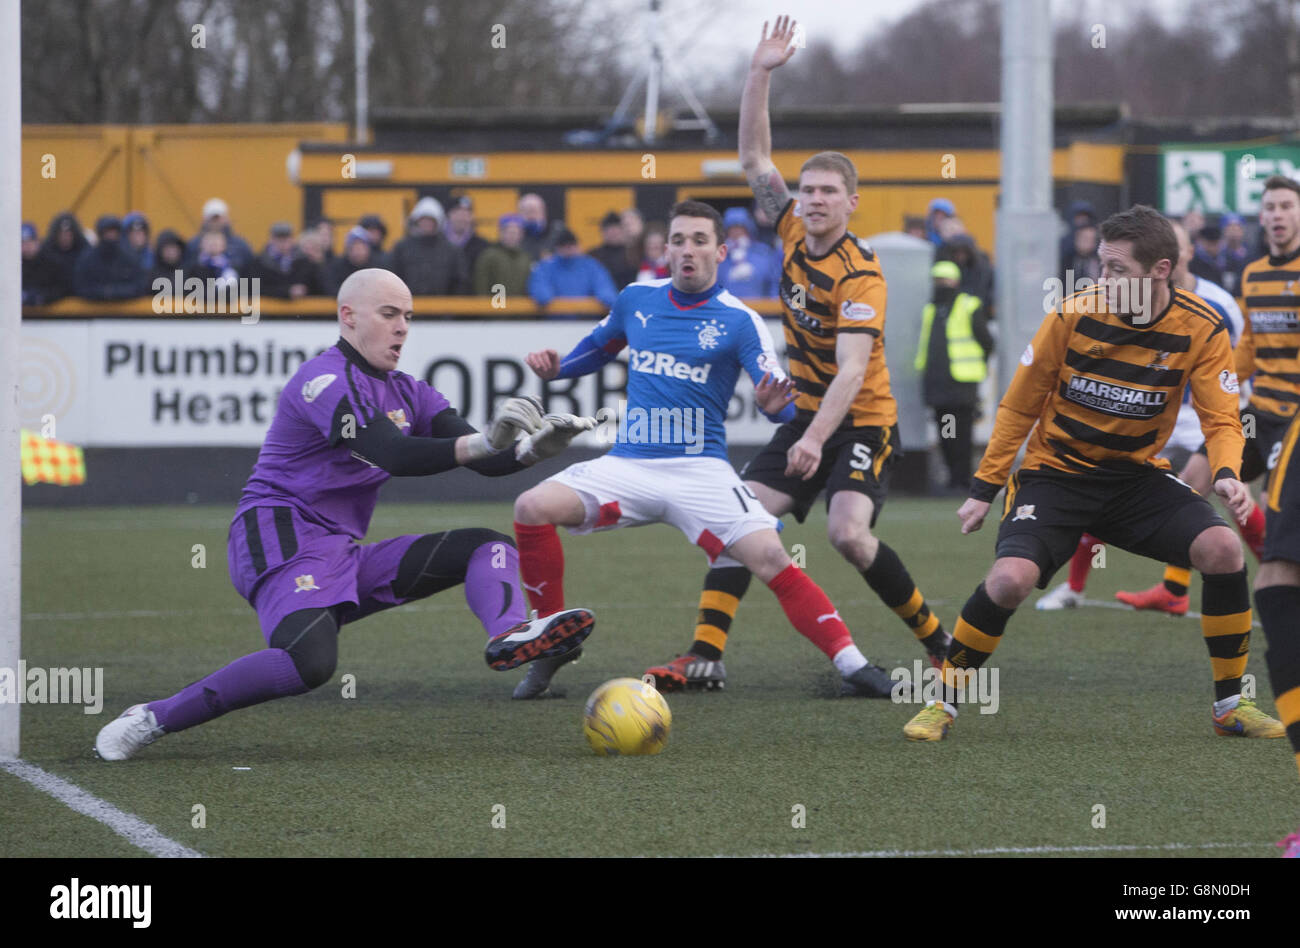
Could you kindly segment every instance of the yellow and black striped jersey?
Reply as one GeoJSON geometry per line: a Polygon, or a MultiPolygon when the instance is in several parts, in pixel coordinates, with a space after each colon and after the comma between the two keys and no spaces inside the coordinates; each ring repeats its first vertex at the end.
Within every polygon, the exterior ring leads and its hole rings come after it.
{"type": "Polygon", "coordinates": [[[820,408],[823,398],[837,372],[836,338],[839,333],[865,333],[874,337],[866,374],[841,427],[892,426],[897,422],[897,405],[892,395],[884,348],[886,287],[877,258],[865,243],[848,231],[825,255],[811,256],[805,245],[806,230],[794,199],[789,200],[775,224],[783,245],[783,269],[780,292],[784,307],[784,327],[790,371],[796,390],[796,407],[799,417],[807,420],[820,408]]]}
{"type": "Polygon", "coordinates": [[[1264,256],[1249,263],[1242,271],[1239,304],[1244,317],[1244,328],[1236,350],[1235,363],[1238,376],[1244,381],[1254,375],[1250,405],[1257,410],[1285,418],[1294,416],[1300,403],[1300,250],[1286,257],[1264,256]]]}
{"type": "Polygon", "coordinates": [[[1238,387],[1229,335],[1221,317],[1196,294],[1173,287],[1169,305],[1146,325],[1136,327],[1129,318],[1107,312],[1104,288],[1095,286],[1068,297],[1055,312],[1047,316],[1021,358],[1013,380],[999,406],[992,436],[971,489],[971,497],[990,501],[1007,480],[1019,448],[1030,435],[1021,470],[1053,470],[1097,476],[1131,473],[1143,466],[1168,469],[1169,461],[1154,456],[1163,448],[1175,425],[1185,386],[1191,385],[1192,403],[1200,419],[1216,479],[1225,472],[1236,478],[1245,443],[1238,413],[1238,387]]]}

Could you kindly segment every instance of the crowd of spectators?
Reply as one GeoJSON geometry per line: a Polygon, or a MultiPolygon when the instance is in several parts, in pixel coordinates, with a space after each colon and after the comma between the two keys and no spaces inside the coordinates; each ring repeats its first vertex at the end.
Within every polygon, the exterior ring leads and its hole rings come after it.
{"type": "MultiPolygon", "coordinates": [[[[1253,243],[1248,238],[1244,219],[1234,212],[1223,212],[1209,222],[1203,213],[1194,209],[1183,215],[1180,220],[1193,242],[1195,254],[1188,268],[1193,274],[1216,284],[1232,294],[1239,295],[1241,273],[1247,263],[1268,252],[1261,233],[1253,243]]],[[[1064,285],[1072,278],[1076,287],[1082,279],[1095,281],[1100,277],[1099,226],[1095,208],[1085,200],[1071,203],[1065,214],[1066,230],[1060,241],[1060,275],[1064,285]]]]}
{"type": "MultiPolygon", "coordinates": [[[[408,215],[402,235],[389,246],[389,226],[378,214],[365,214],[343,234],[341,252],[335,253],[334,220],[318,219],[296,234],[289,222],[273,223],[259,254],[233,227],[227,202],[215,196],[203,205],[199,231],[188,237],[167,228],[154,237],[149,219],[139,212],[101,216],[88,232],[70,211],[55,215],[43,239],[34,224],[25,221],[22,230],[23,305],[41,305],[71,296],[101,302],[153,297],[155,280],[165,277],[169,286],[195,278],[224,282],[256,277],[262,296],[285,299],[333,295],[351,272],[377,266],[399,274],[416,296],[529,296],[541,306],[559,297],[592,297],[608,305],[625,285],[668,277],[666,225],[660,221],[645,222],[637,209],[611,210],[600,220],[601,243],[585,252],[564,220],[552,220],[543,197],[529,192],[518,199],[516,210],[499,217],[495,243],[478,232],[472,199],[457,196],[448,208],[431,195],[420,198],[408,215]]],[[[719,275],[724,285],[743,298],[777,296],[781,255],[769,222],[758,223],[747,209],[731,207],[726,216],[728,256],[719,275]]]]}

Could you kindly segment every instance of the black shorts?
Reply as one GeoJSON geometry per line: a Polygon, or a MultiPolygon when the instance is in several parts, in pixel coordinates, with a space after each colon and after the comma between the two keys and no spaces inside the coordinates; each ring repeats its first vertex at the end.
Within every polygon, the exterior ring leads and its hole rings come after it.
{"type": "MultiPolygon", "coordinates": [[[[1277,458],[1276,452],[1292,420],[1261,411],[1249,406],[1241,412],[1243,432],[1247,435],[1243,451],[1239,480],[1248,484],[1271,469],[1277,458]]],[[[1208,454],[1207,446],[1202,445],[1198,453],[1208,454]]]]}
{"type": "Polygon", "coordinates": [[[1041,571],[1038,587],[1045,588],[1055,572],[1072,557],[1084,532],[1135,554],[1183,567],[1189,567],[1191,542],[1209,526],[1228,526],[1205,499],[1171,473],[1150,469],[1122,475],[1102,477],[1043,471],[1019,471],[1008,485],[996,548],[997,557],[1019,557],[1035,561],[1041,571]]]}
{"type": "Polygon", "coordinates": [[[1300,458],[1293,457],[1300,430],[1300,415],[1297,415],[1283,438],[1277,462],[1270,472],[1265,505],[1266,526],[1264,546],[1260,561],[1283,560],[1300,564],[1300,458]]]}
{"type": "Polygon", "coordinates": [[[795,501],[792,511],[798,522],[803,523],[820,491],[825,487],[828,510],[831,497],[840,490],[852,490],[868,496],[873,504],[870,526],[874,526],[887,495],[890,470],[896,458],[900,456],[897,424],[891,427],[867,426],[835,431],[823,446],[821,463],[813,477],[805,481],[796,476],[786,477],[787,452],[805,433],[807,424],[794,422],[781,425],[770,442],[741,470],[741,477],[789,495],[795,501]]]}

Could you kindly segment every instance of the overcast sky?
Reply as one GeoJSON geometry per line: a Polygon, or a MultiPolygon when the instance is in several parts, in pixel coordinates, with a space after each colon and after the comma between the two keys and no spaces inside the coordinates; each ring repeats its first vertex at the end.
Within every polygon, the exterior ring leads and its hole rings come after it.
{"type": "MultiPolygon", "coordinates": [[[[805,28],[809,41],[819,38],[829,39],[840,52],[849,53],[873,32],[921,7],[926,0],[806,0],[784,3],[767,0],[662,0],[662,26],[669,50],[685,48],[685,54],[676,57],[680,69],[688,74],[730,67],[738,55],[749,55],[761,35],[763,20],[773,21],[781,13],[791,13],[805,28]]],[[[1136,6],[1132,0],[1050,0],[1057,11],[1081,11],[1112,27],[1126,21],[1136,6]]],[[[1157,11],[1168,23],[1188,8],[1191,0],[1140,0],[1140,6],[1157,11]]],[[[644,30],[645,16],[637,12],[648,8],[648,3],[637,0],[625,0],[635,15],[629,23],[630,31],[644,30]]]]}

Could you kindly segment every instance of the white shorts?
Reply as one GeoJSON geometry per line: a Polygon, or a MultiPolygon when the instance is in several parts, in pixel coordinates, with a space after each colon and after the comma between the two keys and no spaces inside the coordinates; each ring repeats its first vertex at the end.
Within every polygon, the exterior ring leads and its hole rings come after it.
{"type": "Polygon", "coordinates": [[[601,530],[665,523],[678,528],[713,561],[727,548],[747,535],[762,529],[777,529],[778,522],[753,495],[727,460],[711,457],[693,457],[642,459],[605,455],[590,461],[576,464],[547,479],[573,489],[584,502],[586,517],[580,526],[567,528],[575,536],[601,530]]]}
{"type": "Polygon", "coordinates": [[[1191,453],[1196,453],[1205,442],[1205,438],[1200,423],[1199,417],[1190,404],[1182,404],[1180,408],[1175,425],[1167,442],[1164,450],[1175,449],[1181,449],[1191,453]]]}

